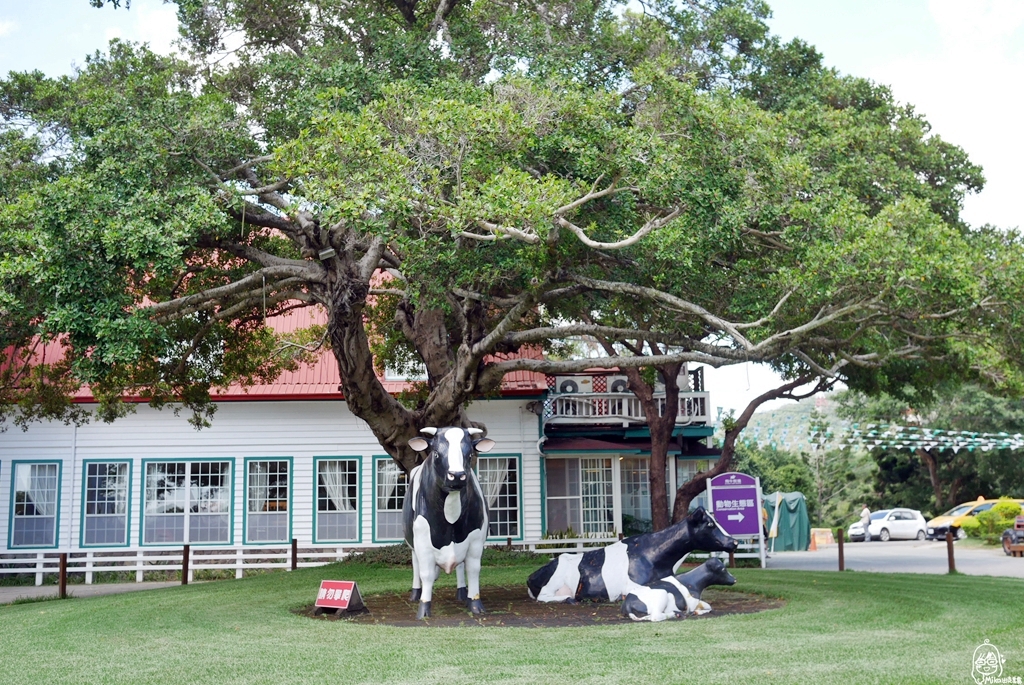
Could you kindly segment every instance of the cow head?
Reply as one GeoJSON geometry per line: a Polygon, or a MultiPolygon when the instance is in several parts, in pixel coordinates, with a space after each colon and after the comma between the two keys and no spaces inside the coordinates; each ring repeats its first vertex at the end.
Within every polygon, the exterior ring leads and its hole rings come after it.
{"type": "Polygon", "coordinates": [[[489,452],[495,443],[488,438],[474,439],[478,435],[482,434],[482,430],[475,428],[446,427],[442,428],[427,427],[420,431],[431,436],[430,441],[421,437],[415,437],[409,441],[408,445],[418,452],[428,450],[424,467],[432,470],[441,486],[446,491],[462,490],[468,482],[467,476],[471,469],[474,452],[489,452]]]}
{"type": "Polygon", "coordinates": [[[710,552],[715,551],[735,551],[738,546],[738,541],[725,533],[710,514],[703,507],[699,507],[688,515],[687,520],[689,525],[692,544],[692,548],[710,552]]]}
{"type": "Polygon", "coordinates": [[[736,580],[727,569],[726,565],[721,559],[715,558],[710,558],[704,565],[708,575],[707,580],[707,585],[717,585],[730,586],[735,584],[736,580]]]}

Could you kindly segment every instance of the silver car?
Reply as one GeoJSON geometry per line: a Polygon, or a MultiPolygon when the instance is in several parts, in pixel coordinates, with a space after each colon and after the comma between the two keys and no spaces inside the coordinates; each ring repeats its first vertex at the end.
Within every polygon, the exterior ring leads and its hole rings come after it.
{"type": "MultiPolygon", "coordinates": [[[[868,533],[871,539],[877,539],[884,542],[893,539],[910,539],[925,540],[927,536],[927,524],[920,511],[901,508],[887,510],[879,510],[871,514],[868,533]]],[[[862,524],[858,521],[848,528],[848,536],[851,541],[865,541],[866,539],[862,524]]]]}

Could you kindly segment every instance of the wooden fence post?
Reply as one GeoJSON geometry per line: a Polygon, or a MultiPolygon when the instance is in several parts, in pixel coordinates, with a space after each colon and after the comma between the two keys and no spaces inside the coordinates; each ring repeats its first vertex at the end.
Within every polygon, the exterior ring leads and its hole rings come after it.
{"type": "Polygon", "coordinates": [[[190,547],[187,543],[183,548],[182,567],[182,572],[181,585],[187,585],[188,583],[189,559],[190,547]]]}
{"type": "Polygon", "coordinates": [[[735,568],[735,550],[729,550],[728,564],[730,568],[735,568]]]}
{"type": "Polygon", "coordinates": [[[838,571],[845,571],[844,546],[844,532],[842,528],[838,528],[836,537],[838,544],[838,571]]]}
{"type": "Polygon", "coordinates": [[[297,570],[298,566],[298,554],[297,539],[293,538],[291,541],[291,571],[297,570]]]}
{"type": "Polygon", "coordinates": [[[68,556],[66,552],[60,554],[59,577],[59,595],[60,599],[66,599],[67,595],[67,566],[68,556]]]}
{"type": "Polygon", "coordinates": [[[951,531],[947,531],[946,536],[946,541],[948,561],[948,572],[951,574],[956,573],[953,540],[953,535],[951,531]]]}

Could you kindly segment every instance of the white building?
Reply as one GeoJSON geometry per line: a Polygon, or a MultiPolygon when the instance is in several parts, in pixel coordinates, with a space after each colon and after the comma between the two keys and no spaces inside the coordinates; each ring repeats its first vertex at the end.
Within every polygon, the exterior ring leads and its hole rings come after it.
{"type": "MultiPolygon", "coordinates": [[[[140,580],[144,559],[189,545],[195,553],[214,552],[240,573],[245,556],[296,543],[305,550],[339,553],[357,547],[393,544],[402,540],[401,511],[406,479],[363,422],[351,414],[340,390],[336,366],[330,357],[282,377],[272,385],[230,390],[217,397],[218,409],[210,427],[197,431],[182,417],[141,404],[136,412],[111,424],[94,421],[78,427],[49,422],[0,433],[0,549],[0,572],[14,572],[28,563],[50,570],[58,551],[101,568],[100,558],[134,559],[140,580]]],[[[569,529],[578,535],[603,536],[637,532],[651,516],[646,471],[651,443],[637,401],[606,372],[557,378],[519,371],[506,378],[500,399],[473,401],[468,410],[472,419],[485,424],[497,447],[479,458],[478,472],[491,514],[490,537],[496,542],[526,542],[569,529]]],[[[694,373],[695,388],[685,393],[677,428],[678,447],[670,452],[669,490],[715,455],[700,442],[712,433],[707,423],[707,396],[694,373]]],[[[384,379],[385,386],[397,393],[403,381],[384,379]]]]}

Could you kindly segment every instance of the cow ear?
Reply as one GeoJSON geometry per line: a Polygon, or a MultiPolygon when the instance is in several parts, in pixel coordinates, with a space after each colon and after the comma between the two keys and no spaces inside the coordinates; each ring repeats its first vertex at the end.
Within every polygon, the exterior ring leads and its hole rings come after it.
{"type": "Polygon", "coordinates": [[[420,452],[426,449],[429,445],[428,441],[420,437],[415,437],[409,440],[408,444],[414,451],[420,452]]]}
{"type": "Polygon", "coordinates": [[[438,429],[435,427],[425,427],[419,430],[421,431],[419,432],[427,434],[432,436],[435,435],[438,429]]]}
{"type": "Polygon", "coordinates": [[[495,442],[493,440],[486,438],[479,440],[474,442],[474,447],[477,452],[486,453],[490,451],[495,446],[495,442]]]}

